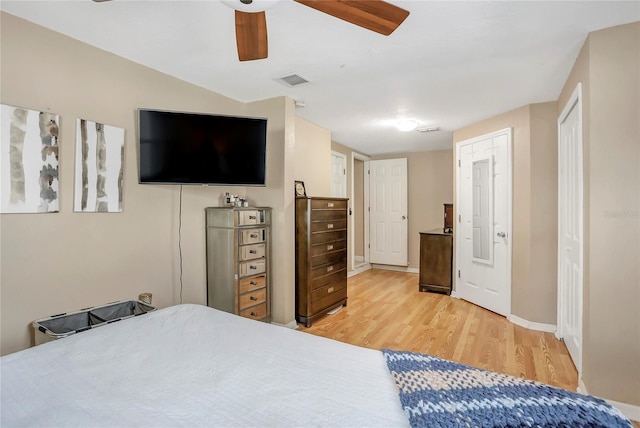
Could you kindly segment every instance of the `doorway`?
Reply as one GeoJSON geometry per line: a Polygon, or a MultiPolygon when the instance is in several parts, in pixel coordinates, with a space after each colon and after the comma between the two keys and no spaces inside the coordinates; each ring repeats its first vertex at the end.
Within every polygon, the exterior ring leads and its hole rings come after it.
{"type": "Polygon", "coordinates": [[[459,297],[504,316],[510,315],[511,305],[511,259],[512,237],[511,231],[512,199],[511,128],[502,130],[457,143],[456,152],[458,163],[456,170],[456,202],[458,218],[458,227],[456,235],[456,291],[459,297]]]}

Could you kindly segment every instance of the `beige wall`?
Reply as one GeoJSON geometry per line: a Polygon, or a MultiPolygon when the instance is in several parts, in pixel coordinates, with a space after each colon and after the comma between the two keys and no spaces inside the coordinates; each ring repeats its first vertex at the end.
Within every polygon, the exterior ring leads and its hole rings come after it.
{"type": "Polygon", "coordinates": [[[438,150],[421,152],[392,154],[381,156],[372,156],[373,160],[400,158],[407,158],[408,180],[408,256],[410,269],[419,269],[419,233],[431,229],[442,228],[444,224],[444,203],[453,203],[453,150],[438,150]]]}
{"type": "Polygon", "coordinates": [[[274,206],[274,233],[278,238],[274,259],[273,321],[285,324],[293,321],[293,233],[287,225],[293,224],[293,175],[290,167],[294,142],[294,108],[291,100],[284,98],[246,105],[141,66],[2,12],[1,103],[54,112],[60,114],[60,214],[4,214],[0,216],[1,284],[1,334],[0,353],[5,354],[27,347],[31,343],[30,322],[38,318],[112,301],[137,298],[140,292],[152,292],[154,306],[163,307],[178,303],[180,294],[178,240],[179,186],[139,185],[137,179],[136,109],[140,107],[229,114],[244,114],[268,117],[267,188],[256,188],[184,186],[182,212],[183,298],[186,303],[206,303],[204,207],[218,205],[223,192],[246,193],[253,203],[274,206]],[[73,213],[75,118],[84,118],[125,128],[124,212],[119,214],[73,213]]]}
{"type": "MultiPolygon", "coordinates": [[[[299,180],[304,181],[306,192],[308,196],[330,196],[331,190],[331,133],[327,130],[301,118],[295,117],[295,139],[296,143],[294,153],[294,180],[299,180]]],[[[291,185],[293,190],[293,181],[291,185]]]]}
{"type": "Polygon", "coordinates": [[[560,96],[559,107],[564,108],[577,83],[582,81],[583,99],[584,197],[584,258],[583,377],[584,383],[589,393],[620,402],[640,406],[640,244],[640,143],[640,128],[638,124],[640,111],[640,22],[590,33],[560,96]]]}

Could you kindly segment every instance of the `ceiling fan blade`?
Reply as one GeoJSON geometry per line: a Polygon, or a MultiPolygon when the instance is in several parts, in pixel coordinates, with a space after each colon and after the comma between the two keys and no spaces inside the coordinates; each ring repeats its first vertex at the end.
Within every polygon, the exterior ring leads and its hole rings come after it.
{"type": "Polygon", "coordinates": [[[406,18],[409,14],[409,12],[396,6],[381,0],[294,0],[297,2],[317,10],[359,26],[384,35],[390,35],[406,18]]]}
{"type": "Polygon", "coordinates": [[[236,36],[238,55],[240,61],[248,61],[268,58],[267,32],[265,12],[248,13],[235,10],[236,36]]]}

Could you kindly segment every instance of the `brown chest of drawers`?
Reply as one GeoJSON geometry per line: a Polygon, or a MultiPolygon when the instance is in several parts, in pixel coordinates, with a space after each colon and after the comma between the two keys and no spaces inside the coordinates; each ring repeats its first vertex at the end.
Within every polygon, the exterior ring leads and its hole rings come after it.
{"type": "Polygon", "coordinates": [[[329,311],[347,303],[347,205],[348,199],[340,198],[307,197],[296,199],[296,208],[295,212],[296,226],[296,320],[307,327],[311,326],[312,320],[322,316],[329,311]]]}

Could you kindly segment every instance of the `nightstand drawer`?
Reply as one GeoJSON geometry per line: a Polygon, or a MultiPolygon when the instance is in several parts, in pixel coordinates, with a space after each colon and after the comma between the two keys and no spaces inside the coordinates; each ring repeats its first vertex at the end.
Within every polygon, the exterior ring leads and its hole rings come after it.
{"type": "Polygon", "coordinates": [[[311,199],[311,209],[314,210],[325,209],[346,210],[347,206],[347,200],[340,200],[318,199],[311,199]]]}
{"type": "Polygon", "coordinates": [[[263,257],[265,256],[265,244],[264,243],[260,244],[257,244],[244,246],[240,247],[240,260],[250,260],[263,257]]]}
{"type": "Polygon", "coordinates": [[[246,294],[240,295],[240,310],[242,311],[245,309],[258,304],[266,302],[266,287],[246,294]]]}
{"type": "Polygon", "coordinates": [[[341,209],[341,210],[328,209],[326,210],[315,210],[310,212],[310,217],[312,221],[321,220],[344,219],[347,217],[346,210],[341,209]]]}
{"type": "Polygon", "coordinates": [[[242,230],[240,235],[241,239],[241,244],[250,244],[262,242],[266,240],[266,229],[250,229],[248,230],[242,230]]]}
{"type": "Polygon", "coordinates": [[[259,320],[265,317],[267,313],[266,307],[266,303],[262,303],[254,307],[249,308],[244,310],[239,313],[243,317],[259,320]]]}
{"type": "Polygon", "coordinates": [[[258,274],[265,272],[266,266],[264,259],[255,260],[241,263],[239,267],[241,277],[242,276],[246,276],[258,274]]]}
{"type": "Polygon", "coordinates": [[[249,277],[243,278],[239,280],[239,293],[242,294],[254,290],[265,287],[266,285],[266,275],[257,275],[259,276],[249,277]]]}

